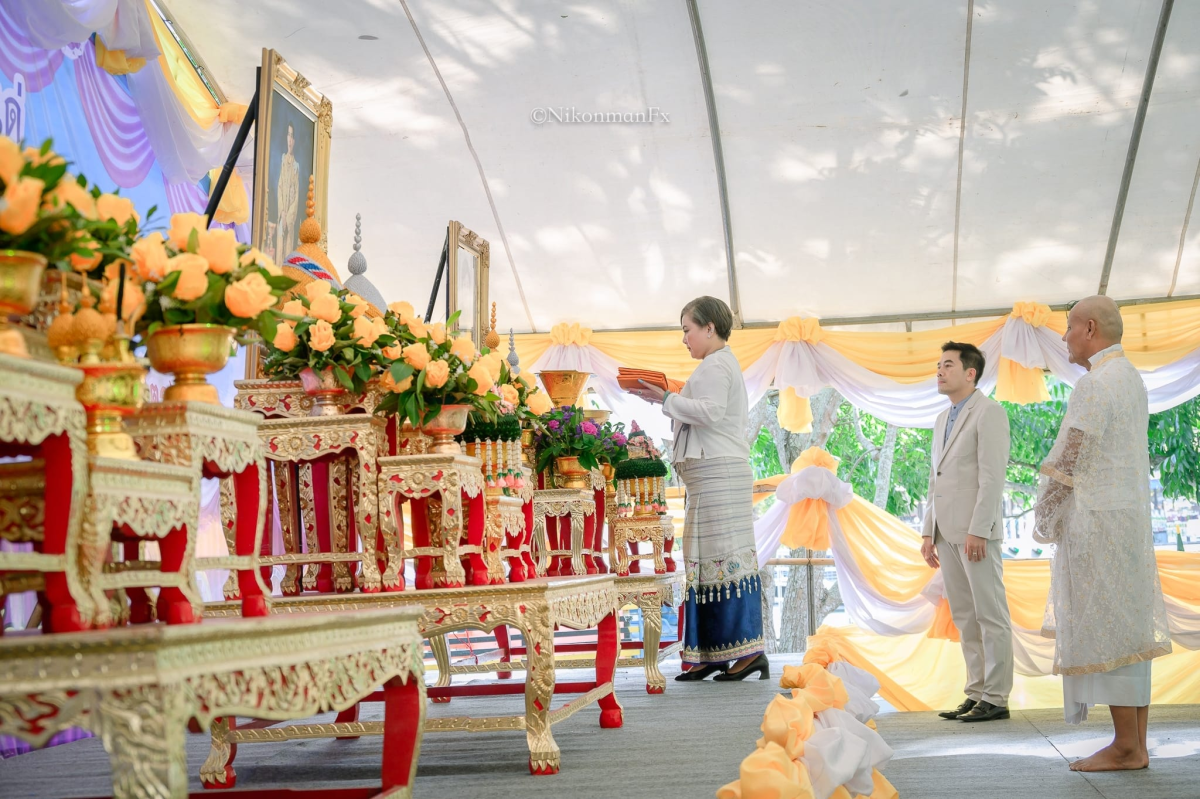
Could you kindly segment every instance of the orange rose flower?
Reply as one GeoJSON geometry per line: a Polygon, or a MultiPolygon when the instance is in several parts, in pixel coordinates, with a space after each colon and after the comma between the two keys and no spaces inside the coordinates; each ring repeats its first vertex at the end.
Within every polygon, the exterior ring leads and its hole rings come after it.
{"type": "Polygon", "coordinates": [[[433,343],[439,346],[445,343],[447,337],[446,326],[442,323],[436,323],[428,328],[428,333],[433,343]]]}
{"type": "Polygon", "coordinates": [[[139,220],[139,218],[132,200],[113,194],[103,194],[95,201],[97,217],[102,221],[113,220],[120,226],[124,226],[130,219],[139,220]]]}
{"type": "Polygon", "coordinates": [[[232,230],[220,229],[201,231],[198,235],[198,246],[197,253],[208,261],[211,271],[217,274],[226,274],[232,271],[238,263],[237,247],[238,243],[232,230]]]}
{"type": "Polygon", "coordinates": [[[434,389],[442,388],[447,382],[449,378],[449,364],[443,360],[434,360],[429,363],[425,370],[424,386],[434,389]]]}
{"type": "Polygon", "coordinates": [[[18,144],[7,137],[0,136],[0,179],[7,185],[15,181],[26,163],[25,159],[18,144]]]}
{"type": "Polygon", "coordinates": [[[318,296],[310,301],[309,314],[315,318],[331,323],[336,323],[341,319],[342,311],[337,296],[331,293],[327,293],[318,296]]]}
{"type": "Polygon", "coordinates": [[[494,351],[482,357],[481,360],[487,367],[492,379],[493,384],[497,383],[500,379],[503,362],[501,355],[494,351]]]}
{"type": "Polygon", "coordinates": [[[170,242],[178,249],[182,251],[186,251],[191,232],[195,229],[199,234],[207,229],[207,218],[204,214],[188,213],[179,213],[171,216],[171,226],[168,236],[170,242]]]}
{"type": "Polygon", "coordinates": [[[387,358],[394,361],[399,360],[403,357],[403,346],[400,342],[381,349],[381,353],[387,358]]]}
{"type": "Polygon", "coordinates": [[[401,324],[408,325],[411,320],[415,315],[413,307],[410,303],[402,301],[389,304],[388,309],[398,317],[401,324]]]}
{"type": "Polygon", "coordinates": [[[97,208],[96,201],[86,189],[78,184],[73,176],[67,174],[62,178],[53,191],[46,196],[47,205],[55,207],[64,204],[74,207],[78,213],[86,219],[93,220],[97,219],[97,208]]]}
{"type": "Polygon", "coordinates": [[[159,282],[168,270],[168,258],[161,233],[155,232],[135,242],[130,252],[139,277],[142,281],[159,282]]]}
{"type": "Polygon", "coordinates": [[[355,307],[351,310],[351,316],[356,319],[362,317],[367,311],[369,307],[369,303],[362,297],[352,292],[350,292],[344,300],[355,307]]]}
{"type": "Polygon", "coordinates": [[[426,368],[430,362],[430,355],[426,347],[423,343],[418,342],[408,346],[403,349],[403,355],[404,361],[418,371],[426,368]]]}
{"type": "Polygon", "coordinates": [[[69,262],[73,270],[83,273],[90,271],[96,267],[102,259],[102,254],[98,252],[100,245],[83,231],[76,231],[76,237],[75,246],[88,250],[93,254],[85,256],[72,252],[69,258],[69,262]]]}
{"type": "Polygon", "coordinates": [[[395,393],[402,393],[409,390],[413,384],[414,377],[411,375],[398,383],[394,379],[388,370],[385,370],[381,379],[381,384],[385,389],[395,393]]]}
{"type": "Polygon", "coordinates": [[[507,384],[499,387],[499,394],[502,400],[510,404],[515,405],[519,403],[519,396],[517,390],[512,386],[507,384]]]}
{"type": "Polygon", "coordinates": [[[412,317],[407,324],[410,332],[418,339],[424,338],[427,336],[428,332],[427,328],[422,319],[418,317],[412,317]]]}
{"type": "Polygon", "coordinates": [[[238,318],[249,319],[257,318],[262,312],[274,306],[277,301],[264,277],[259,273],[254,272],[228,286],[225,292],[225,303],[230,312],[238,318]]]}
{"type": "Polygon", "coordinates": [[[527,397],[527,404],[531,413],[538,416],[541,416],[553,410],[553,404],[546,393],[539,391],[532,394],[527,397]]]}
{"type": "Polygon", "coordinates": [[[243,266],[254,264],[264,269],[273,276],[278,276],[282,275],[282,270],[267,256],[255,247],[251,247],[239,257],[239,263],[243,266]]]}
{"type": "Polygon", "coordinates": [[[24,151],[25,158],[31,163],[39,166],[45,164],[55,166],[65,163],[63,158],[51,150],[42,155],[39,148],[30,147],[26,147],[24,151]]]}
{"type": "Polygon", "coordinates": [[[493,385],[490,371],[484,362],[481,360],[473,365],[468,372],[468,377],[472,379],[476,382],[477,386],[473,393],[479,396],[485,396],[493,385]]]}
{"type": "Polygon", "coordinates": [[[0,230],[15,235],[24,234],[37,218],[42,200],[42,193],[45,184],[41,179],[22,177],[8,184],[3,196],[7,205],[0,213],[0,230]]]}
{"type": "Polygon", "coordinates": [[[300,299],[291,299],[284,304],[280,310],[284,314],[300,317],[304,317],[308,314],[308,310],[304,305],[300,299]]]}
{"type": "Polygon", "coordinates": [[[271,344],[276,348],[284,352],[291,352],[298,343],[298,339],[295,334],[293,325],[286,322],[282,322],[277,325],[276,334],[271,344]]]}
{"type": "Polygon", "coordinates": [[[387,331],[386,324],[379,319],[372,320],[364,316],[360,316],[354,320],[353,333],[354,337],[358,339],[358,345],[365,347],[371,347],[381,335],[387,331]]]}
{"type": "Polygon", "coordinates": [[[168,273],[176,271],[181,272],[173,294],[176,300],[187,302],[197,299],[207,291],[208,285],[207,273],[208,269],[208,262],[198,254],[184,253],[168,259],[168,273]]]}
{"type": "Polygon", "coordinates": [[[310,302],[318,297],[330,294],[332,291],[332,285],[322,280],[315,280],[303,286],[303,294],[310,302]]]}
{"type": "Polygon", "coordinates": [[[451,354],[462,360],[465,365],[469,365],[475,361],[477,354],[474,344],[469,335],[464,335],[455,339],[451,348],[451,354]]]}
{"type": "Polygon", "coordinates": [[[309,346],[314,350],[320,352],[325,352],[335,343],[335,339],[332,326],[324,320],[318,321],[309,328],[309,346]]]}

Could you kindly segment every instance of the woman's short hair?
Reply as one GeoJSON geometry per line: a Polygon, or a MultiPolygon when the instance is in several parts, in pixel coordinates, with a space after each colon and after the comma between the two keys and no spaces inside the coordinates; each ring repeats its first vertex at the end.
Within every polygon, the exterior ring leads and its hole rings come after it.
{"type": "Polygon", "coordinates": [[[689,316],[698,326],[705,327],[712,324],[717,335],[724,340],[728,340],[731,334],[733,323],[733,315],[728,305],[723,301],[717,298],[709,296],[702,296],[691,301],[685,305],[681,312],[680,320],[685,316],[689,316]]]}

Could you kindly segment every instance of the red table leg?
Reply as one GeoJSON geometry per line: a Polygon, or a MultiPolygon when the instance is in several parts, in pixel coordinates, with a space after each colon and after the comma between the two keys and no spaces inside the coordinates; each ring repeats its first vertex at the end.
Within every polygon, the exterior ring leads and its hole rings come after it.
{"type": "MultiPolygon", "coordinates": [[[[329,469],[331,465],[325,460],[312,461],[312,470],[315,524],[317,532],[318,546],[321,553],[333,553],[331,529],[329,469]]],[[[335,589],[333,574],[333,564],[324,563],[319,566],[317,581],[317,591],[323,593],[333,593],[335,589]]]]}
{"type": "MultiPolygon", "coordinates": [[[[500,662],[505,663],[511,663],[511,646],[508,629],[506,625],[499,625],[494,630],[494,634],[496,638],[497,644],[501,652],[500,662]]],[[[496,676],[500,679],[508,679],[512,677],[512,673],[508,671],[499,671],[496,676]]]]}
{"type": "MultiPolygon", "coordinates": [[[[67,541],[74,492],[72,456],[70,441],[66,434],[47,436],[38,449],[45,464],[46,479],[44,493],[44,539],[41,549],[43,553],[51,555],[66,555],[67,541]]],[[[66,574],[61,571],[46,574],[44,595],[48,610],[43,620],[43,627],[46,632],[68,632],[88,629],[69,590],[66,574]]]]}
{"type": "Polygon", "coordinates": [[[425,704],[417,678],[409,677],[406,681],[400,677],[393,677],[384,686],[384,726],[382,768],[382,787],[385,792],[394,788],[411,786],[414,781],[424,721],[425,704]]]}
{"type": "Polygon", "coordinates": [[[610,571],[609,566],[605,563],[604,531],[606,519],[606,501],[605,491],[601,489],[594,492],[594,500],[596,509],[595,520],[595,529],[592,548],[595,552],[594,560],[599,573],[606,574],[610,571]]]}
{"type": "MultiPolygon", "coordinates": [[[[619,648],[619,641],[617,615],[615,611],[604,618],[598,626],[598,635],[595,671],[597,684],[613,683],[619,648]]],[[[616,696],[614,684],[614,692],[600,699],[599,704],[601,709],[600,722],[602,728],[618,728],[623,726],[623,715],[621,706],[616,696]]]]}
{"type": "MultiPolygon", "coordinates": [[[[426,499],[411,499],[410,504],[414,547],[430,547],[430,534],[428,516],[428,504],[426,499]]],[[[431,573],[433,560],[433,556],[421,555],[416,557],[414,586],[418,589],[430,589],[434,587],[431,573]]]]}
{"type": "Polygon", "coordinates": [[[630,552],[633,556],[630,560],[630,566],[629,570],[631,574],[641,573],[641,561],[635,558],[639,554],[639,543],[636,541],[629,541],[628,544],[630,552]]]}
{"type": "Polygon", "coordinates": [[[674,537],[669,537],[664,539],[664,562],[667,573],[674,573],[676,570],[675,560],[671,557],[674,544],[674,537]]]}
{"type": "MultiPolygon", "coordinates": [[[[562,528],[565,527],[569,546],[570,524],[569,517],[565,517],[560,524],[559,517],[546,517],[546,532],[550,550],[561,550],[569,547],[564,546],[562,538],[563,534],[562,528]]],[[[571,573],[570,568],[570,559],[555,554],[550,560],[547,572],[547,576],[560,576],[571,573]]]]}
{"type": "MultiPolygon", "coordinates": [[[[145,587],[135,586],[126,589],[126,595],[130,604],[130,624],[147,624],[155,621],[155,615],[151,603],[150,597],[145,587]]],[[[140,548],[140,540],[132,537],[122,542],[123,557],[127,561],[139,560],[141,555],[140,548]]],[[[128,528],[123,528],[121,533],[128,534],[128,528]]]]}
{"type": "Polygon", "coordinates": [[[583,559],[586,573],[590,575],[599,573],[592,551],[596,532],[597,515],[594,513],[584,516],[583,547],[583,559]]]}
{"type": "Polygon", "coordinates": [[[484,539],[486,520],[486,504],[484,494],[481,490],[477,497],[471,498],[464,491],[462,495],[463,505],[466,509],[467,539],[470,546],[480,548],[481,552],[468,554],[468,584],[477,586],[490,585],[490,580],[482,553],[482,548],[485,544],[484,539]]]}
{"type": "Polygon", "coordinates": [[[537,575],[536,564],[532,556],[533,508],[533,503],[531,499],[524,504],[523,510],[525,522],[521,541],[522,551],[521,556],[524,563],[527,579],[535,579],[537,575]]]}
{"type": "MultiPolygon", "coordinates": [[[[237,507],[235,547],[237,556],[254,555],[256,548],[261,555],[265,543],[268,554],[270,550],[268,526],[259,527],[259,514],[264,464],[252,464],[242,471],[232,476],[237,507]]],[[[270,579],[268,569],[266,575],[256,574],[253,569],[239,570],[238,582],[242,600],[242,613],[244,617],[270,615],[263,582],[270,579]]]]}
{"type": "MultiPolygon", "coordinates": [[[[194,613],[191,601],[179,587],[162,587],[159,593],[157,608],[159,619],[169,624],[193,623],[200,620],[194,613]]],[[[176,574],[182,571],[188,548],[188,535],[187,526],[174,529],[159,542],[161,555],[161,572],[176,574]]]]}

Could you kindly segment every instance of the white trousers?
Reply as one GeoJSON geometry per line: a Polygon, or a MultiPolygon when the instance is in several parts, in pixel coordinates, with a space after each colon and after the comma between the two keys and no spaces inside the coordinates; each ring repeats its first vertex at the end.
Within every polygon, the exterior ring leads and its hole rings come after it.
{"type": "Polygon", "coordinates": [[[1002,577],[1001,542],[996,539],[988,540],[986,558],[979,562],[969,562],[964,545],[950,543],[935,531],[935,541],[953,621],[958,629],[967,670],[967,680],[964,690],[968,698],[1006,708],[1013,683],[1013,653],[1011,621],[1002,577]]]}
{"type": "Polygon", "coordinates": [[[1063,675],[1064,715],[1068,724],[1079,724],[1087,719],[1089,707],[1096,705],[1103,705],[1123,707],[1140,707],[1149,705],[1151,701],[1151,661],[1143,661],[1104,672],[1080,675],[1063,675]]]}

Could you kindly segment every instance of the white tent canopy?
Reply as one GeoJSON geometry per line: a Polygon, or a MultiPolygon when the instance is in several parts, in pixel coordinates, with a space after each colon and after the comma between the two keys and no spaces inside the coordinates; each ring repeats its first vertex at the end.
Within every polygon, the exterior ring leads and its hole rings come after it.
{"type": "MultiPolygon", "coordinates": [[[[709,66],[724,162],[736,285],[745,322],[773,322],[788,316],[854,317],[995,309],[1026,299],[1054,304],[1096,293],[1161,3],[1100,0],[974,2],[825,0],[798,2],[697,2],[709,66]]],[[[341,268],[351,254],[355,214],[361,213],[370,278],[389,300],[427,301],[447,219],[458,219],[492,242],[492,298],[500,302],[500,327],[543,331],[564,320],[600,329],[674,325],[681,305],[700,293],[729,298],[731,284],[713,139],[688,3],[395,0],[318,1],[169,0],[170,10],[229,99],[249,102],[262,46],[279,50],[334,106],[328,233],[331,259],[341,268]],[[670,118],[644,123],[558,122],[575,113],[657,112],[670,118]],[[551,116],[541,125],[530,119],[536,108],[551,116]]],[[[1200,223],[1189,224],[1200,143],[1200,3],[1176,3],[1167,28],[1107,290],[1117,300],[1200,294],[1200,223]]]]}

